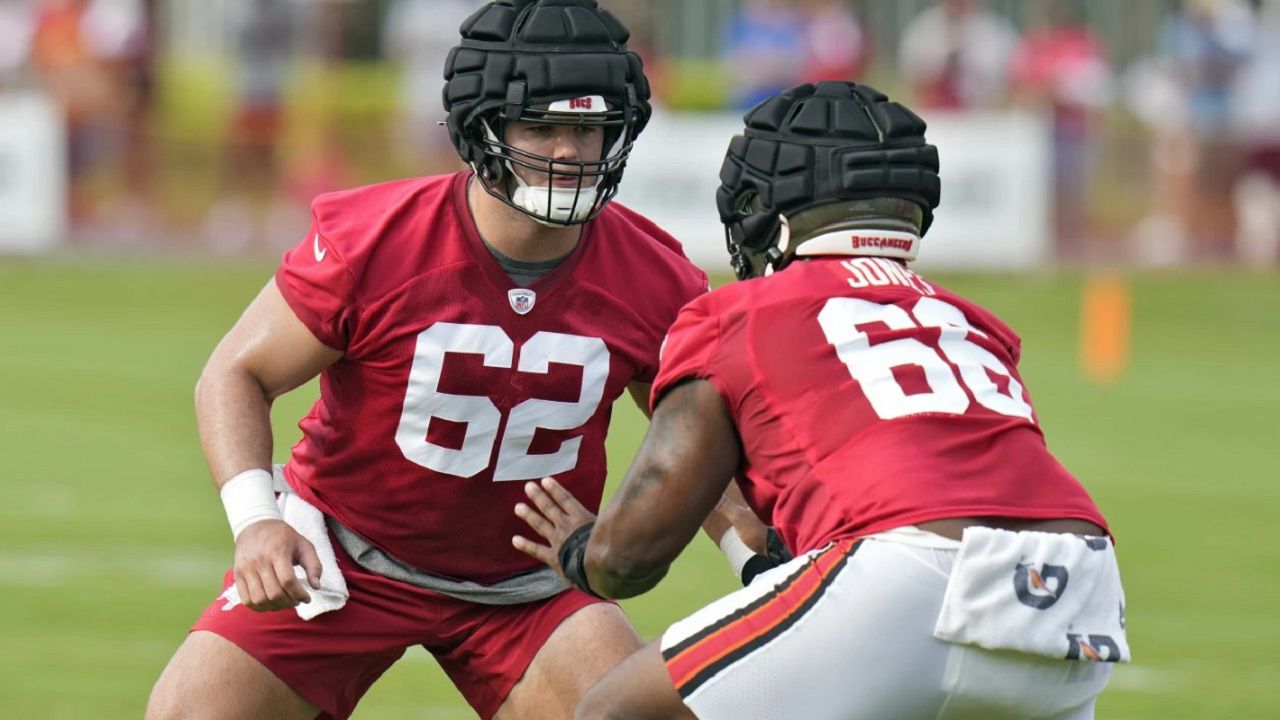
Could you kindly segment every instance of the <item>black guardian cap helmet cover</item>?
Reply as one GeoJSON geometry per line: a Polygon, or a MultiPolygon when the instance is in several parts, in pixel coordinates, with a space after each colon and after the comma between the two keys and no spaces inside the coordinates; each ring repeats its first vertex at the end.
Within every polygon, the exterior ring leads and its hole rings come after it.
{"type": "Polygon", "coordinates": [[[915,246],[928,229],[941,197],[937,148],[925,142],[926,123],[911,111],[868,86],[844,82],[798,85],[756,106],[745,115],[745,132],[732,139],[721,169],[717,205],[735,271],[741,280],[780,269],[794,258],[801,243],[790,244],[786,218],[820,207],[838,203],[868,207],[897,199],[919,220],[918,231],[876,246],[839,248],[817,253],[817,245],[798,254],[871,254],[914,259],[915,246]]]}
{"type": "Polygon", "coordinates": [[[446,125],[457,152],[475,171],[488,193],[545,224],[564,226],[581,223],[599,214],[616,193],[632,144],[651,116],[650,90],[639,56],[627,49],[628,29],[594,0],[498,0],[481,8],[461,25],[462,42],[450,52],[445,65],[444,105],[447,113],[446,125]],[[604,156],[576,161],[554,161],[557,176],[579,175],[577,187],[555,187],[552,181],[552,158],[517,149],[504,141],[502,122],[516,120],[534,123],[601,126],[605,132],[604,156]],[[516,165],[546,175],[546,184],[529,186],[514,173],[516,165]]]}

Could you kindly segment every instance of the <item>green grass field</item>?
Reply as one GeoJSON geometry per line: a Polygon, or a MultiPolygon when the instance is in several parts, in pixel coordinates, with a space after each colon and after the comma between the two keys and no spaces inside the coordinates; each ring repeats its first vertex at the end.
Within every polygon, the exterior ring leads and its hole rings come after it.
{"type": "MultiPolygon", "coordinates": [[[[229,533],[199,452],[191,406],[192,387],[208,352],[271,271],[267,266],[109,262],[0,260],[0,718],[140,718],[151,684],[201,608],[213,598],[232,551],[229,533]]],[[[1134,277],[1134,352],[1130,373],[1116,385],[1101,388],[1083,381],[1076,367],[1079,276],[939,278],[1005,317],[1024,337],[1023,371],[1053,451],[1091,488],[1118,535],[1135,664],[1120,668],[1100,703],[1099,718],[1132,719],[1280,718],[1280,581],[1270,574],[1280,565],[1280,421],[1280,275],[1221,271],[1134,277]]],[[[735,586],[717,550],[699,538],[656,591],[625,605],[644,635],[651,637],[672,621],[735,586]]],[[[374,688],[356,718],[467,718],[473,715],[424,653],[410,654],[374,688]]],[[[612,475],[620,475],[643,430],[638,412],[620,407],[611,441],[612,475]]],[[[279,401],[275,413],[278,455],[288,452],[313,386],[279,401]]]]}

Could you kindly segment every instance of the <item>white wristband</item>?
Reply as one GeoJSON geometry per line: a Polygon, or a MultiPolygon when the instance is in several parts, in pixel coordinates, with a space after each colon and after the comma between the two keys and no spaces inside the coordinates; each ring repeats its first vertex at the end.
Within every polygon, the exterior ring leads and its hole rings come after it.
{"type": "Polygon", "coordinates": [[[268,519],[282,519],[282,515],[276,501],[271,472],[263,469],[252,469],[240,473],[225,482],[220,489],[220,495],[230,524],[234,540],[249,524],[268,519]]]}
{"type": "Polygon", "coordinates": [[[736,577],[741,577],[744,565],[757,554],[745,544],[734,528],[730,527],[723,535],[719,543],[719,547],[726,556],[736,577]]]}

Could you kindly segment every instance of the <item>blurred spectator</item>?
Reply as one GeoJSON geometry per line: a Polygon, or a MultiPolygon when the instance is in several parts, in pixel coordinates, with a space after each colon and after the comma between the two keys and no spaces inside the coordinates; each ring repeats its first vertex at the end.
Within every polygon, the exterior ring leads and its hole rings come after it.
{"type": "Polygon", "coordinates": [[[959,109],[988,107],[1003,102],[1007,86],[1007,61],[1017,38],[1016,29],[1007,19],[988,9],[982,0],[942,0],[912,19],[905,28],[900,49],[900,67],[903,77],[912,87],[917,105],[924,109],[959,109]]]}
{"type": "Polygon", "coordinates": [[[806,11],[806,31],[807,60],[801,76],[804,82],[839,81],[860,81],[872,53],[872,48],[869,35],[865,32],[856,14],[846,0],[808,0],[806,11]]]}
{"type": "Polygon", "coordinates": [[[284,128],[285,84],[291,56],[293,19],[288,0],[245,0],[234,5],[238,12],[232,16],[236,54],[239,65],[235,87],[236,99],[220,170],[221,199],[215,202],[206,219],[205,240],[211,248],[220,252],[234,252],[262,243],[259,215],[254,206],[272,200],[279,183],[279,141],[284,128]]]}
{"type": "Polygon", "coordinates": [[[147,230],[152,165],[151,116],[154,105],[154,80],[155,48],[152,34],[156,0],[92,0],[83,18],[81,32],[86,44],[101,65],[110,85],[113,98],[112,115],[102,121],[108,131],[104,137],[111,158],[119,169],[120,183],[127,197],[113,205],[116,211],[111,223],[124,226],[112,228],[113,234],[133,236],[135,240],[147,230]]]}
{"type": "Polygon", "coordinates": [[[237,184],[248,181],[262,188],[274,188],[278,162],[278,143],[283,127],[285,85],[291,54],[291,38],[292,20],[287,0],[246,0],[235,20],[239,67],[237,90],[237,102],[231,136],[231,159],[237,184]]]}
{"type": "Polygon", "coordinates": [[[1187,220],[1193,201],[1196,146],[1191,133],[1186,89],[1179,79],[1171,59],[1162,57],[1145,57],[1135,61],[1125,73],[1122,96],[1131,112],[1146,125],[1152,136],[1148,148],[1151,173],[1150,212],[1132,230],[1130,240],[1134,260],[1147,265],[1165,265],[1181,261],[1188,255],[1190,240],[1187,220]]]}
{"type": "Polygon", "coordinates": [[[806,28],[803,15],[786,0],[745,0],[739,10],[729,18],[722,37],[722,55],[733,79],[737,84],[733,97],[735,108],[749,108],[799,82],[803,72],[806,59],[806,28]]]}
{"type": "Polygon", "coordinates": [[[26,67],[30,51],[33,31],[33,17],[27,0],[0,0],[0,90],[21,84],[23,71],[26,67]]]}
{"type": "Polygon", "coordinates": [[[321,111],[318,115],[308,119],[309,131],[300,133],[290,144],[295,147],[283,167],[277,191],[266,206],[261,219],[262,242],[255,249],[271,254],[279,254],[296,243],[296,239],[304,233],[312,220],[310,211],[311,203],[318,195],[352,187],[359,183],[354,171],[350,152],[341,135],[341,125],[332,111],[321,111]]]}
{"type": "Polygon", "coordinates": [[[1173,60],[1180,79],[1189,90],[1190,120],[1194,130],[1202,136],[1221,135],[1227,124],[1230,89],[1234,75],[1244,59],[1240,32],[1228,18],[1227,3],[1220,0],[1183,0],[1180,10],[1166,18],[1160,29],[1158,42],[1161,53],[1173,60]]]}
{"type": "Polygon", "coordinates": [[[442,98],[444,79],[440,70],[449,51],[457,42],[459,27],[481,4],[478,0],[394,0],[385,17],[383,29],[383,48],[388,57],[398,62],[400,71],[400,130],[396,140],[411,153],[417,166],[414,171],[421,174],[432,174],[449,171],[456,165],[456,156],[447,132],[436,123],[445,119],[442,98]]]}
{"type": "Polygon", "coordinates": [[[1230,14],[1230,4],[1220,0],[1184,0],[1180,9],[1164,21],[1159,34],[1159,48],[1162,55],[1169,59],[1174,76],[1185,93],[1190,146],[1191,184],[1185,203],[1179,212],[1180,220],[1192,241],[1201,245],[1201,255],[1222,259],[1228,256],[1234,233],[1233,209],[1230,192],[1236,164],[1229,128],[1229,102],[1235,76],[1245,59],[1245,49],[1240,43],[1247,33],[1242,32],[1230,14]]]}
{"type": "Polygon", "coordinates": [[[147,54],[147,48],[150,42],[146,3],[141,0],[90,0],[82,18],[81,33],[84,42],[94,55],[107,64],[129,64],[147,54]]]}
{"type": "Polygon", "coordinates": [[[1245,54],[1243,62],[1231,86],[1229,116],[1238,141],[1241,158],[1241,173],[1233,189],[1236,218],[1236,250],[1242,260],[1251,264],[1275,263],[1280,257],[1280,3],[1273,1],[1266,5],[1260,0],[1250,0],[1245,7],[1245,21],[1239,26],[1248,30],[1243,42],[1245,54]]]}
{"type": "Polygon", "coordinates": [[[1107,105],[1112,95],[1112,77],[1102,43],[1083,22],[1081,6],[1074,0],[1039,0],[1029,30],[1016,47],[1011,58],[1010,77],[1015,96],[1022,103],[1047,111],[1051,119],[1055,199],[1055,231],[1060,259],[1076,261],[1084,259],[1086,239],[1089,232],[1087,216],[1089,178],[1107,105]]]}
{"type": "Polygon", "coordinates": [[[660,9],[657,2],[635,2],[631,0],[601,0],[600,5],[608,10],[630,30],[631,36],[627,43],[628,47],[641,58],[651,90],[651,102],[660,105],[666,102],[670,87],[672,67],[668,57],[658,51],[656,36],[656,23],[660,9]]]}
{"type": "MultiPolygon", "coordinates": [[[[303,230],[309,219],[309,204],[320,194],[352,187],[357,183],[350,158],[340,135],[339,123],[331,116],[319,118],[318,129],[304,142],[304,151],[298,153],[286,167],[282,184],[283,193],[289,207],[300,211],[304,217],[303,230]]],[[[283,250],[295,243],[298,231],[271,237],[285,244],[283,250]]]]}
{"type": "Polygon", "coordinates": [[[66,119],[69,186],[69,217],[73,226],[82,226],[92,214],[91,200],[86,182],[102,151],[103,121],[111,115],[116,98],[108,74],[82,31],[88,7],[86,0],[45,0],[38,6],[31,58],[40,86],[60,105],[66,119]]]}

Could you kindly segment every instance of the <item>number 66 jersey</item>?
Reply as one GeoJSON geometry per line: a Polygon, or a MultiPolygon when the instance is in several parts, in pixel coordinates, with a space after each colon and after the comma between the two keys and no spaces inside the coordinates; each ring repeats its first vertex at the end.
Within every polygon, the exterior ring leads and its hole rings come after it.
{"type": "Polygon", "coordinates": [[[313,204],[314,224],[305,241],[285,254],[275,279],[284,299],[317,339],[345,354],[320,375],[320,398],[300,424],[304,436],[294,448],[284,473],[298,494],[388,554],[432,575],[489,584],[541,567],[510,545],[523,524],[512,512],[526,481],[554,475],[591,509],[599,506],[606,472],[604,440],[613,402],[632,381],[653,382],[661,340],[682,305],[707,289],[706,276],[685,258],[676,242],[643,217],[615,203],[584,227],[577,247],[556,268],[526,289],[515,285],[484,246],[466,203],[469,173],[383,184],[319,197],[313,204]]]}
{"type": "Polygon", "coordinates": [[[747,500],[765,522],[772,522],[793,552],[805,552],[841,538],[863,536],[902,526],[952,517],[1077,518],[1107,525],[1081,484],[1049,453],[1016,367],[1021,340],[991,313],[929,282],[897,262],[882,258],[824,258],[795,262],[774,275],[727,285],[688,304],[670,330],[653,394],[655,401],[683,378],[705,378],[717,389],[741,437],[745,466],[740,480],[747,500]]]}

